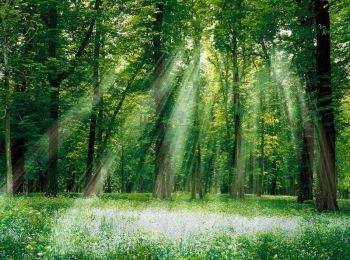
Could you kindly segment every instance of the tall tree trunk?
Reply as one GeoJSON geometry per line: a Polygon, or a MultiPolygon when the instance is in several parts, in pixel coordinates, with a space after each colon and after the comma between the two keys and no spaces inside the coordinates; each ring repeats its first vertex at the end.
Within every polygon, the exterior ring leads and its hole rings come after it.
{"type": "Polygon", "coordinates": [[[193,80],[193,84],[195,99],[194,108],[193,131],[194,133],[192,161],[192,180],[191,199],[195,199],[198,191],[199,197],[203,199],[202,188],[201,158],[200,135],[201,130],[200,117],[200,85],[199,81],[200,67],[200,39],[196,39],[195,42],[194,67],[193,80]]]}
{"type": "MultiPolygon", "coordinates": [[[[52,123],[49,132],[49,157],[48,170],[46,176],[47,182],[46,195],[51,196],[55,196],[58,191],[57,172],[58,156],[57,158],[58,150],[58,128],[59,106],[59,89],[63,80],[67,78],[70,74],[74,72],[78,59],[82,56],[92,34],[93,28],[95,24],[96,16],[93,17],[82,41],[74,57],[70,62],[68,71],[62,71],[55,62],[58,58],[57,54],[58,42],[58,30],[57,26],[58,16],[56,1],[51,1],[48,7],[48,13],[46,21],[48,29],[48,56],[52,61],[50,68],[49,66],[48,78],[50,89],[50,118],[52,123]]],[[[94,8],[96,12],[99,10],[100,0],[96,0],[94,8]]]]}
{"type": "Polygon", "coordinates": [[[163,19],[164,6],[163,2],[157,2],[156,5],[156,9],[154,26],[154,30],[155,34],[153,38],[154,58],[155,67],[154,78],[155,80],[154,85],[154,89],[156,108],[156,117],[160,118],[157,133],[157,137],[155,147],[155,170],[153,184],[153,197],[163,199],[165,199],[167,196],[165,189],[166,175],[167,173],[165,164],[167,147],[165,141],[165,116],[163,112],[164,108],[164,99],[165,95],[164,91],[162,87],[162,81],[164,70],[165,63],[164,60],[164,56],[162,52],[162,43],[161,39],[163,19]]]}
{"type": "MultiPolygon", "coordinates": [[[[50,68],[48,79],[50,86],[50,117],[52,124],[49,130],[49,164],[47,174],[47,186],[46,195],[56,196],[58,188],[57,177],[57,164],[58,142],[58,130],[59,96],[59,91],[60,83],[58,73],[57,75],[56,65],[53,66],[56,68],[50,68]]],[[[56,4],[52,3],[49,7],[48,16],[48,43],[49,47],[48,52],[48,56],[54,60],[57,59],[57,46],[58,42],[57,23],[58,16],[56,4]]]]}
{"type": "Polygon", "coordinates": [[[265,161],[264,163],[265,157],[265,133],[264,106],[264,99],[263,95],[264,95],[261,91],[260,104],[261,113],[260,124],[260,151],[259,166],[260,170],[258,178],[257,187],[257,196],[261,196],[263,192],[263,183],[264,171],[264,167],[265,161]]]}
{"type": "MultiPolygon", "coordinates": [[[[3,44],[3,51],[4,73],[3,80],[5,96],[4,101],[4,108],[5,114],[4,118],[5,134],[5,151],[6,171],[6,193],[11,196],[13,192],[13,178],[12,173],[11,150],[11,133],[10,110],[10,89],[9,74],[8,53],[7,38],[5,35],[5,40],[3,44]]],[[[8,30],[7,29],[4,21],[3,20],[4,31],[8,30]]]]}
{"type": "MultiPolygon", "coordinates": [[[[19,81],[15,86],[14,92],[15,102],[18,106],[16,121],[14,125],[13,130],[17,135],[14,139],[12,146],[12,161],[13,183],[13,189],[14,193],[18,193],[23,192],[24,188],[25,168],[26,153],[27,149],[26,146],[28,139],[26,136],[26,128],[23,124],[23,118],[25,118],[28,113],[27,109],[28,107],[26,101],[26,94],[28,82],[27,81],[27,76],[30,72],[27,67],[27,62],[23,61],[24,63],[20,68],[23,74],[24,75],[18,75],[19,81]]],[[[25,39],[23,55],[23,60],[27,59],[29,55],[33,48],[33,34],[26,28],[22,29],[22,35],[25,39]]],[[[31,12],[32,16],[34,14],[31,12]]]]}
{"type": "Polygon", "coordinates": [[[313,11],[314,5],[313,0],[302,1],[300,0],[296,0],[298,7],[304,11],[299,13],[302,15],[298,18],[301,31],[305,36],[303,40],[304,48],[301,53],[307,57],[306,64],[308,65],[303,64],[300,75],[306,80],[305,89],[305,109],[300,116],[303,118],[303,126],[302,133],[297,136],[296,140],[301,139],[301,147],[299,177],[299,181],[298,202],[302,202],[306,200],[311,200],[313,197],[312,189],[313,175],[314,140],[314,124],[312,118],[312,114],[315,91],[315,50],[314,42],[315,40],[313,31],[314,21],[313,11]]]}
{"type": "Polygon", "coordinates": [[[195,162],[193,162],[191,172],[191,200],[196,199],[196,190],[197,186],[196,183],[197,185],[196,174],[196,167],[197,163],[195,162]]]}
{"type": "Polygon", "coordinates": [[[241,114],[240,89],[238,61],[238,43],[237,39],[235,35],[233,35],[232,39],[233,47],[232,51],[233,65],[233,80],[234,112],[234,138],[232,154],[232,166],[233,170],[231,194],[231,198],[244,198],[244,179],[243,164],[242,141],[242,137],[241,114]]]}
{"type": "MultiPolygon", "coordinates": [[[[25,97],[27,86],[27,82],[25,78],[22,78],[21,82],[16,85],[14,93],[16,98],[15,101],[19,106],[19,111],[17,111],[16,122],[14,125],[14,132],[18,135],[14,139],[12,146],[12,164],[13,186],[13,193],[19,193],[23,192],[24,188],[25,168],[26,150],[27,139],[25,136],[26,133],[22,122],[23,118],[27,115],[27,110],[26,112],[27,105],[25,101],[25,97]]],[[[25,72],[25,68],[21,68],[24,70],[25,72]]]]}
{"type": "Polygon", "coordinates": [[[121,184],[121,192],[124,193],[126,192],[126,188],[127,180],[124,167],[124,145],[122,142],[121,147],[121,151],[120,164],[120,168],[121,184]]]}
{"type": "MultiPolygon", "coordinates": [[[[299,177],[299,185],[298,202],[303,202],[306,200],[312,200],[313,196],[312,190],[313,174],[313,165],[314,143],[314,127],[311,116],[311,101],[307,99],[306,103],[306,107],[304,113],[303,125],[302,142],[301,161],[299,177]]],[[[307,94],[314,91],[307,86],[307,94]]],[[[307,85],[314,84],[310,81],[307,85]]]]}
{"type": "Polygon", "coordinates": [[[93,171],[94,165],[95,141],[97,136],[96,132],[97,126],[97,117],[100,110],[101,95],[100,76],[100,66],[99,62],[100,54],[101,36],[99,22],[99,16],[96,21],[95,43],[94,46],[94,56],[93,75],[95,83],[93,89],[92,108],[90,118],[87,158],[85,179],[84,196],[91,196],[97,191],[95,186],[99,184],[99,177],[95,176],[93,179],[93,174],[97,175],[101,174],[98,168],[94,174],[93,171]],[[94,182],[97,181],[97,183],[94,182]]]}
{"type": "Polygon", "coordinates": [[[333,95],[331,81],[330,33],[330,27],[329,4],[327,0],[315,0],[315,9],[317,32],[316,63],[317,85],[316,92],[318,117],[317,118],[317,131],[320,148],[320,155],[318,173],[317,210],[338,210],[337,199],[336,168],[335,161],[335,143],[336,139],[335,122],[333,104],[333,95]]]}
{"type": "Polygon", "coordinates": [[[252,194],[254,193],[254,158],[253,153],[251,150],[250,152],[248,164],[249,168],[248,166],[249,179],[248,181],[249,193],[252,194]]]}
{"type": "MultiPolygon", "coordinates": [[[[278,178],[277,173],[277,163],[276,158],[274,158],[272,164],[272,170],[271,168],[272,173],[271,188],[271,195],[276,195],[277,193],[277,182],[278,178]]],[[[276,157],[276,154],[273,156],[276,157]]]]}

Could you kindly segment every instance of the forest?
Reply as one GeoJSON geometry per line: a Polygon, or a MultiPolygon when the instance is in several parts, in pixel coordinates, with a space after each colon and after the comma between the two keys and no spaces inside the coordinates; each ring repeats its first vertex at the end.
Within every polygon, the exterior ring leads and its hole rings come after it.
{"type": "Polygon", "coordinates": [[[0,258],[5,259],[350,259],[350,0],[0,0],[0,7],[0,236],[0,258]]]}

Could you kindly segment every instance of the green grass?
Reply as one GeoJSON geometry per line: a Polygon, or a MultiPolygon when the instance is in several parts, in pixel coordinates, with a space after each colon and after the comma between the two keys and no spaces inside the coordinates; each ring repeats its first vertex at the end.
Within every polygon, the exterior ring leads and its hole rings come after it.
{"type": "Polygon", "coordinates": [[[7,197],[0,197],[0,259],[170,259],[350,259],[350,201],[339,200],[341,210],[337,212],[319,213],[314,210],[314,205],[296,203],[294,197],[280,196],[266,196],[259,198],[248,195],[244,201],[233,201],[224,195],[208,195],[205,200],[189,200],[189,193],[176,193],[170,201],[153,200],[150,194],[106,194],[94,199],[82,199],[80,194],[62,194],[57,198],[47,198],[39,194],[29,196],[7,197]],[[170,237],[166,234],[141,230],[137,230],[128,236],[127,232],[116,238],[116,233],[135,222],[135,215],[120,219],[114,217],[117,212],[136,212],[136,215],[147,210],[158,212],[175,212],[175,216],[183,216],[189,213],[196,217],[225,216],[229,218],[234,215],[250,219],[259,216],[282,219],[296,219],[299,224],[295,232],[291,233],[278,229],[272,229],[247,234],[238,232],[236,236],[231,236],[229,232],[214,231],[210,233],[191,234],[187,240],[182,237],[170,237]]]}

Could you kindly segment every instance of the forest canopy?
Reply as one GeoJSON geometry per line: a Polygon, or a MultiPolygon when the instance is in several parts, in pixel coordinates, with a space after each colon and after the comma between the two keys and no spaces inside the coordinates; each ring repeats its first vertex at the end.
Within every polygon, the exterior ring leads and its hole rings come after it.
{"type": "Polygon", "coordinates": [[[63,192],[82,193],[87,197],[104,193],[152,193],[153,198],[170,199],[174,192],[187,191],[192,199],[203,198],[208,194],[227,194],[234,199],[243,199],[246,194],[293,195],[302,203],[315,199],[317,210],[338,210],[337,198],[348,198],[350,187],[350,1],[302,0],[151,0],[3,0],[0,4],[0,56],[1,105],[0,144],[0,184],[4,193],[9,194],[42,192],[51,197],[63,192]]]}

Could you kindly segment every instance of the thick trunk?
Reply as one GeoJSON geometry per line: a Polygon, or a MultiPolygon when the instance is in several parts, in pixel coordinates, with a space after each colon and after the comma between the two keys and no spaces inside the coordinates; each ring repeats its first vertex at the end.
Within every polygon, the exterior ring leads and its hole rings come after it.
{"type": "Polygon", "coordinates": [[[26,142],[26,139],[22,138],[18,138],[18,139],[14,141],[12,151],[12,164],[13,186],[13,192],[16,193],[22,193],[24,188],[23,185],[25,174],[25,156],[26,150],[25,146],[26,142]]]}
{"type": "Polygon", "coordinates": [[[298,202],[303,202],[306,200],[312,200],[313,196],[312,192],[313,172],[313,162],[314,144],[313,146],[314,140],[314,130],[313,123],[311,117],[311,112],[308,105],[305,112],[303,132],[302,141],[301,162],[299,178],[299,187],[298,202]]]}
{"type": "Polygon", "coordinates": [[[301,146],[299,178],[298,202],[303,202],[306,200],[312,200],[313,196],[312,190],[313,174],[314,141],[314,124],[312,118],[312,113],[315,91],[315,71],[314,67],[315,61],[315,52],[313,28],[314,24],[313,11],[313,0],[303,1],[298,0],[297,2],[300,8],[305,10],[299,18],[299,22],[301,31],[305,35],[303,43],[306,47],[302,50],[301,55],[303,54],[307,57],[306,66],[303,64],[301,73],[304,77],[306,82],[305,89],[306,96],[305,101],[305,109],[302,116],[303,120],[303,127],[302,132],[295,140],[301,139],[301,146]]]}
{"type": "Polygon", "coordinates": [[[335,161],[335,143],[336,137],[334,112],[333,107],[333,95],[331,83],[330,32],[329,34],[330,26],[329,5],[328,1],[322,0],[315,0],[315,9],[317,32],[316,63],[317,85],[316,92],[318,117],[317,118],[317,131],[320,149],[320,153],[318,173],[317,210],[338,210],[337,199],[336,168],[335,161]]]}
{"type": "MultiPolygon", "coordinates": [[[[55,65],[55,60],[59,57],[57,56],[58,40],[58,29],[57,27],[58,15],[57,9],[55,1],[48,6],[47,26],[48,28],[48,57],[53,60],[51,67],[49,67],[48,79],[50,87],[50,117],[52,124],[49,130],[49,162],[47,174],[47,180],[46,195],[51,196],[55,196],[58,191],[57,173],[58,133],[59,100],[59,89],[62,82],[65,79],[74,71],[78,60],[82,55],[90,39],[95,23],[96,15],[92,20],[75,56],[70,62],[70,67],[67,71],[63,71],[55,65]]],[[[94,10],[99,11],[100,1],[96,0],[94,10]]]]}

